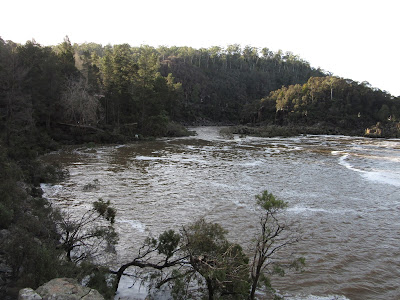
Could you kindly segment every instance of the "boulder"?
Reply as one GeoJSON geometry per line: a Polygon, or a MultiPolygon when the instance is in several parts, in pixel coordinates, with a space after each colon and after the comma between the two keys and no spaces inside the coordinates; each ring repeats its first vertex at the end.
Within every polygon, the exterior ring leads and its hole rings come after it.
{"type": "Polygon", "coordinates": [[[67,278],[57,278],[48,282],[41,286],[35,291],[31,289],[22,289],[19,294],[19,300],[76,300],[80,299],[85,300],[104,300],[104,297],[96,290],[80,285],[75,279],[67,278]]]}
{"type": "Polygon", "coordinates": [[[32,289],[30,288],[25,288],[19,291],[18,300],[42,300],[43,298],[32,289]]]}

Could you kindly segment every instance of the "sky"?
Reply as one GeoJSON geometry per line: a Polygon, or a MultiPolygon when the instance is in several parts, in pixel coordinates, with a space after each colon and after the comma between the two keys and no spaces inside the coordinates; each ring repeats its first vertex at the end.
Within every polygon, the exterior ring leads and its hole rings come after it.
{"type": "Polygon", "coordinates": [[[400,52],[400,24],[399,20],[400,0],[247,0],[243,1],[227,0],[114,0],[110,1],[76,0],[61,1],[53,0],[2,0],[0,4],[0,37],[4,40],[10,40],[23,44],[27,41],[34,39],[41,45],[57,45],[68,35],[72,43],[96,42],[103,45],[128,43],[132,46],[146,45],[189,46],[196,48],[216,46],[225,47],[230,44],[248,45],[261,48],[266,47],[273,51],[281,50],[293,52],[316,68],[320,68],[337,76],[351,79],[360,82],[367,81],[374,87],[386,91],[395,96],[400,96],[400,61],[397,56],[400,52]]]}

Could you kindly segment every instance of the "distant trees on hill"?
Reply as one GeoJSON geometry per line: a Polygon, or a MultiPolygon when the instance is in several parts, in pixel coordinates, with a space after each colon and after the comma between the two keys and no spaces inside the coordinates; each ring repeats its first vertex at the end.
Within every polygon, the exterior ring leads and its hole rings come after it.
{"type": "Polygon", "coordinates": [[[259,121],[273,122],[281,124],[303,124],[311,125],[323,122],[337,126],[352,128],[364,128],[375,123],[396,122],[400,121],[400,101],[384,91],[372,89],[367,82],[360,83],[347,79],[331,76],[323,77],[312,77],[304,84],[300,84],[292,85],[270,92],[269,96],[263,98],[259,105],[259,121]]]}
{"type": "Polygon", "coordinates": [[[323,76],[322,71],[311,68],[308,62],[289,52],[285,53],[281,51],[274,53],[267,48],[259,49],[251,46],[229,45],[225,48],[216,46],[208,48],[195,49],[190,47],[170,47],[162,46],[155,48],[148,46],[132,47],[127,44],[102,47],[97,44],[74,44],[77,66],[95,87],[104,94],[103,105],[105,109],[106,123],[111,124],[120,123],[121,117],[125,118],[124,122],[138,121],[140,126],[147,127],[140,121],[145,116],[156,117],[162,114],[174,120],[186,122],[194,122],[204,119],[216,122],[238,122],[241,117],[241,111],[244,105],[262,97],[283,85],[305,82],[311,76],[323,76]]]}
{"type": "Polygon", "coordinates": [[[277,124],[316,123],[322,120],[352,126],[357,123],[371,123],[398,118],[398,100],[383,91],[372,89],[369,85],[326,75],[322,70],[312,68],[309,63],[292,53],[235,44],[224,47],[214,46],[209,48],[175,47],[160,46],[156,48],[145,45],[134,47],[127,44],[102,46],[94,43],[74,44],[66,37],[61,44],[51,47],[44,47],[34,41],[21,45],[0,39],[0,128],[6,145],[25,146],[28,140],[45,141],[49,136],[53,139],[81,142],[90,139],[105,142],[111,137],[97,132],[98,136],[89,138],[71,127],[60,127],[59,123],[101,128],[105,131],[132,137],[140,135],[155,136],[170,134],[177,128],[172,122],[185,124],[273,122],[277,124]]]}

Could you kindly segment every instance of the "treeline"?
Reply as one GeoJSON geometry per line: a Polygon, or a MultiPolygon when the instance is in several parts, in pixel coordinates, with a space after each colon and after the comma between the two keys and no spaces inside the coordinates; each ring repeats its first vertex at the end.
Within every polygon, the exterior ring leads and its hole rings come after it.
{"type": "Polygon", "coordinates": [[[148,125],[143,123],[145,117],[153,118],[152,123],[165,115],[172,120],[187,123],[200,123],[204,120],[223,123],[238,123],[243,117],[242,109],[245,105],[266,95],[271,91],[286,85],[306,82],[310,76],[323,76],[323,73],[310,67],[309,63],[290,52],[274,52],[266,48],[260,49],[250,46],[230,45],[225,48],[216,46],[208,48],[195,49],[190,47],[168,47],[162,46],[155,48],[148,46],[132,47],[127,44],[110,46],[88,43],[89,44],[74,45],[75,57],[78,63],[78,67],[98,93],[103,93],[101,101],[106,117],[106,124],[111,124],[138,122],[140,128],[146,129],[148,125]]]}
{"type": "Polygon", "coordinates": [[[52,139],[72,142],[89,140],[88,133],[100,142],[112,138],[104,132],[129,136],[148,135],[155,136],[181,134],[181,130],[174,122],[189,124],[201,124],[207,121],[214,123],[236,123],[246,118],[245,106],[283,85],[287,85],[306,82],[310,76],[323,76],[322,71],[311,68],[308,62],[289,52],[274,52],[266,48],[260,49],[249,46],[230,45],[225,48],[219,47],[196,49],[189,47],[152,47],[148,46],[132,47],[128,44],[104,46],[92,43],[72,45],[67,36],[61,44],[51,47],[44,47],[34,41],[21,45],[0,39],[0,125],[7,144],[27,144],[17,140],[41,136],[37,142],[49,143],[48,136],[52,139]],[[80,125],[80,131],[70,125],[80,125]]]}
{"type": "Polygon", "coordinates": [[[34,41],[21,45],[0,39],[0,128],[6,145],[16,145],[17,153],[33,144],[38,148],[47,148],[54,145],[53,141],[74,142],[113,142],[145,136],[181,135],[186,133],[178,124],[236,124],[240,123],[309,124],[316,124],[322,121],[332,125],[350,128],[359,128],[389,120],[395,121],[398,117],[398,101],[386,92],[372,88],[366,83],[360,83],[327,75],[321,70],[312,68],[309,63],[292,53],[234,44],[224,48],[219,46],[197,49],[189,47],[155,47],[147,46],[133,47],[127,44],[102,46],[94,43],[72,44],[67,37],[58,46],[44,47],[34,41]]]}

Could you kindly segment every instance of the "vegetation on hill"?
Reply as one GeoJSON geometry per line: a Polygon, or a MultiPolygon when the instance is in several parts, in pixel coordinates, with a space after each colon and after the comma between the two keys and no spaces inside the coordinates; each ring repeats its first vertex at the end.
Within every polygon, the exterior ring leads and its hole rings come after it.
{"type": "MultiPolygon", "coordinates": [[[[384,91],[373,89],[366,82],[360,83],[333,76],[328,76],[324,77],[312,77],[303,85],[298,84],[280,88],[272,92],[260,101],[257,118],[259,122],[273,123],[279,125],[289,125],[301,128],[301,126],[315,126],[329,128],[337,133],[357,134],[362,135],[366,128],[379,122],[386,125],[389,128],[393,125],[398,123],[400,119],[400,101],[384,91]]],[[[392,135],[390,131],[386,131],[386,135],[392,135]]]]}
{"type": "Polygon", "coordinates": [[[25,145],[29,136],[30,142],[45,149],[55,141],[71,143],[93,142],[120,142],[144,136],[182,135],[187,133],[178,124],[218,124],[263,123],[279,125],[312,125],[323,122],[329,126],[360,130],[379,122],[396,121],[399,117],[399,100],[384,91],[372,88],[366,82],[358,83],[351,80],[328,76],[291,52],[271,51],[267,48],[243,47],[237,44],[227,46],[196,49],[189,47],[153,47],[145,45],[134,47],[127,44],[102,46],[94,43],[72,44],[67,37],[58,46],[44,47],[34,41],[21,45],[0,39],[0,127],[6,144],[25,145]]]}

